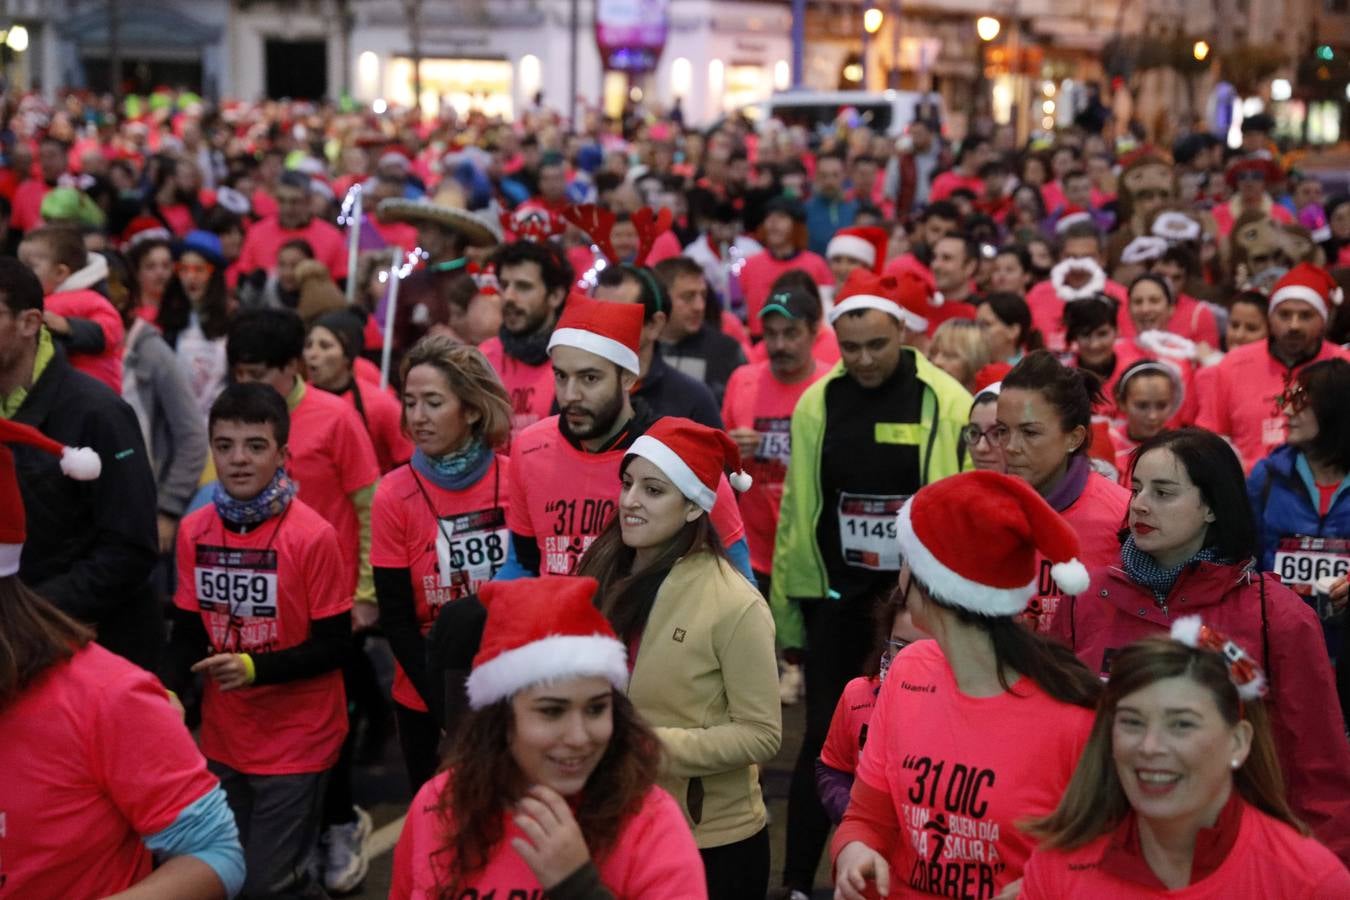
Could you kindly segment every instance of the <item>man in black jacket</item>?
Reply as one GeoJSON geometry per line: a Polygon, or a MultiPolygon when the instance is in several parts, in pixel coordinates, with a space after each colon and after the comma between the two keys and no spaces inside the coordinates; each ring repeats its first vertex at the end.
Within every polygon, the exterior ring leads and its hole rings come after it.
{"type": "Polygon", "coordinates": [[[149,578],[157,559],[156,487],[135,414],[123,400],[102,383],[74,370],[43,324],[43,293],[37,277],[14,258],[0,258],[0,416],[32,426],[66,446],[87,446],[98,452],[103,466],[100,479],[81,483],[63,476],[56,458],[31,448],[14,447],[16,468],[27,517],[27,534],[19,574],[23,582],[74,617],[95,627],[99,644],[154,672],[162,644],[161,609],[149,578]]]}

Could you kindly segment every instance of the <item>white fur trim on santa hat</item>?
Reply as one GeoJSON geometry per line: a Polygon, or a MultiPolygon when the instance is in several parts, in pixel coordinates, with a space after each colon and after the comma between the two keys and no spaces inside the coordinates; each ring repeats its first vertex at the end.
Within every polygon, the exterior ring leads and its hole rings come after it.
{"type": "Polygon", "coordinates": [[[1156,218],[1152,227],[1152,233],[1171,242],[1183,242],[1196,240],[1201,236],[1202,228],[1199,222],[1187,215],[1178,211],[1173,210],[1160,213],[1156,218]]]}
{"type": "Polygon", "coordinates": [[[1158,236],[1150,235],[1144,235],[1135,238],[1125,247],[1121,254],[1120,261],[1131,265],[1142,264],[1160,258],[1167,250],[1169,245],[1166,239],[1158,236]]]}
{"type": "Polygon", "coordinates": [[[1281,303],[1292,300],[1301,300],[1312,306],[1325,321],[1329,317],[1325,299],[1319,292],[1312,288],[1298,284],[1291,284],[1277,290],[1271,295],[1269,309],[1272,314],[1281,303]]]}
{"type": "Polygon", "coordinates": [[[680,492],[707,512],[711,512],[716,501],[716,492],[705,485],[681,457],[660,440],[644,434],[634,441],[627,453],[640,456],[656,465],[671,481],[680,492]]]}
{"type": "Polygon", "coordinates": [[[867,240],[857,235],[837,234],[828,242],[826,255],[827,259],[837,256],[843,256],[858,260],[865,265],[870,267],[876,264],[876,248],[867,240]]]}
{"type": "Polygon", "coordinates": [[[834,306],[828,315],[831,326],[846,313],[867,309],[875,309],[895,318],[911,332],[926,332],[928,325],[927,319],[911,312],[892,300],[874,295],[852,295],[834,306]]]}
{"type": "Polygon", "coordinates": [[[602,357],[635,374],[640,374],[640,364],[638,355],[635,351],[618,341],[587,330],[572,328],[562,328],[554,331],[547,348],[550,352],[557,346],[567,346],[586,351],[602,357]]]}
{"type": "Polygon", "coordinates": [[[1065,303],[1080,299],[1090,298],[1104,290],[1107,283],[1106,272],[1091,258],[1069,258],[1058,263],[1051,269],[1051,281],[1058,298],[1065,303]],[[1090,272],[1089,280],[1079,288],[1072,288],[1067,283],[1067,277],[1073,270],[1084,270],[1090,272]]]}
{"type": "Polygon", "coordinates": [[[0,544],[0,577],[16,575],[19,570],[23,544],[0,544]]]}
{"type": "Polygon", "coordinates": [[[738,471],[728,476],[729,482],[732,488],[738,492],[743,493],[749,490],[753,485],[753,478],[746,471],[738,471]]]}
{"type": "Polygon", "coordinates": [[[1016,615],[1023,612],[1036,589],[1037,583],[1035,579],[1023,587],[1011,588],[996,588],[976,582],[959,574],[937,559],[921,542],[914,531],[910,513],[913,499],[905,503],[897,515],[898,540],[902,558],[908,563],[913,574],[943,602],[982,615],[995,617],[1016,615]]]}
{"type": "Polygon", "coordinates": [[[1200,630],[1202,626],[1202,618],[1197,615],[1180,617],[1174,621],[1171,627],[1171,638],[1192,648],[1198,647],[1200,630]]]}
{"type": "Polygon", "coordinates": [[[1095,224],[1093,218],[1089,212],[1082,210],[1064,215],[1059,219],[1055,226],[1055,230],[1056,234],[1061,235],[1069,229],[1079,224],[1095,224]]]}
{"type": "Polygon", "coordinates": [[[1089,570],[1075,557],[1068,561],[1052,565],[1051,570],[1052,577],[1056,584],[1064,594],[1076,596],[1087,590],[1090,583],[1089,570]]]}
{"type": "Polygon", "coordinates": [[[93,480],[98,478],[101,473],[101,459],[95,451],[86,447],[65,447],[62,451],[60,467],[64,474],[76,480],[93,480]]]}
{"type": "Polygon", "coordinates": [[[502,653],[473,669],[467,680],[466,688],[470,706],[479,709],[509,697],[533,685],[579,677],[604,677],[620,691],[626,688],[629,676],[626,651],[622,643],[612,637],[596,634],[591,636],[568,635],[553,635],[502,653]]]}

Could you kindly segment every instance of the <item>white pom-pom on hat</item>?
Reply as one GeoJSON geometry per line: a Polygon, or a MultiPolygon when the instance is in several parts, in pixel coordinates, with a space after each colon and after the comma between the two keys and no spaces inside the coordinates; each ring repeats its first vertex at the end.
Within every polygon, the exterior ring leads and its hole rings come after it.
{"type": "Polygon", "coordinates": [[[1051,575],[1057,586],[1067,595],[1077,595],[1086,591],[1090,583],[1090,577],[1087,569],[1076,557],[1068,561],[1055,564],[1051,566],[1051,575]]]}
{"type": "Polygon", "coordinates": [[[743,470],[732,473],[727,477],[732,488],[738,492],[743,493],[749,490],[753,484],[753,478],[743,470]]]}
{"type": "Polygon", "coordinates": [[[1195,649],[1199,644],[1200,630],[1203,624],[1200,616],[1187,616],[1175,620],[1171,627],[1171,637],[1175,640],[1195,649]]]}
{"type": "Polygon", "coordinates": [[[95,480],[101,475],[101,459],[95,451],[86,447],[65,447],[61,453],[60,465],[62,472],[69,477],[78,480],[95,480]]]}

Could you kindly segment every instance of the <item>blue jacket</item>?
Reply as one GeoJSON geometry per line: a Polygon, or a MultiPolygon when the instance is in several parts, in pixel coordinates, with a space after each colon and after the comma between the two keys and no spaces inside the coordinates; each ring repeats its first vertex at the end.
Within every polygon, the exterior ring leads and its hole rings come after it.
{"type": "Polygon", "coordinates": [[[1256,464],[1248,479],[1247,486],[1261,541],[1261,566],[1263,570],[1272,570],[1276,546],[1282,537],[1300,535],[1318,537],[1350,538],[1350,477],[1343,479],[1333,498],[1328,514],[1322,518],[1318,513],[1319,497],[1309,465],[1303,454],[1290,445],[1282,445],[1256,464]]]}
{"type": "Polygon", "coordinates": [[[808,248],[824,258],[830,240],[838,230],[852,225],[860,204],[855,200],[838,200],[832,201],[816,195],[804,202],[808,235],[808,248]]]}

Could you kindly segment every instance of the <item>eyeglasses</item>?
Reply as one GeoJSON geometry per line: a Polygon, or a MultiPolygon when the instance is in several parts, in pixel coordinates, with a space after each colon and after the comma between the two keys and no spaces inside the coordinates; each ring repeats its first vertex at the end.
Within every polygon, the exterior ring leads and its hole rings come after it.
{"type": "Polygon", "coordinates": [[[210,276],[214,271],[214,266],[208,263],[195,263],[177,262],[174,267],[175,272],[180,275],[199,275],[210,276]]]}
{"type": "Polygon", "coordinates": [[[912,642],[908,640],[898,639],[887,639],[885,643],[886,651],[892,658],[912,642]]]}
{"type": "Polygon", "coordinates": [[[1007,430],[997,425],[987,430],[983,430],[978,425],[970,424],[962,429],[961,435],[966,446],[973,448],[978,445],[981,439],[987,440],[991,446],[997,446],[1002,443],[1007,430]]]}

